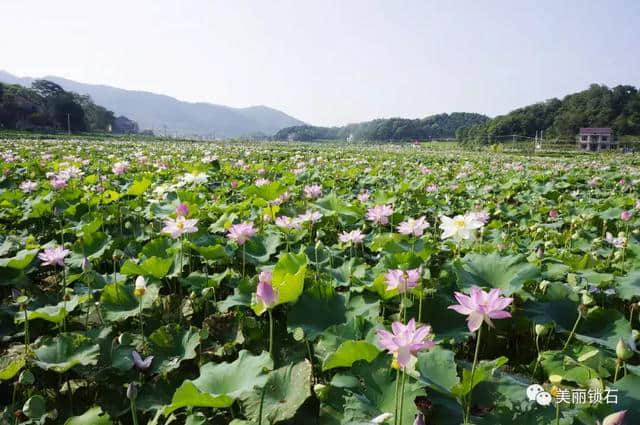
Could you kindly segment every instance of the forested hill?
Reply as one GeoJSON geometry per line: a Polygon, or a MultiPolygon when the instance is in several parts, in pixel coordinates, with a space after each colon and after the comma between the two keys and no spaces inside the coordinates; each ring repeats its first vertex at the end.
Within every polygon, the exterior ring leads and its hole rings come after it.
{"type": "Polygon", "coordinates": [[[67,91],[57,84],[47,80],[35,80],[30,89],[16,84],[6,84],[0,83],[0,129],[23,130],[34,130],[48,132],[54,131],[93,132],[135,133],[139,130],[137,123],[123,116],[118,117],[111,111],[99,105],[95,104],[90,96],[67,91]]]}
{"type": "Polygon", "coordinates": [[[554,137],[573,138],[581,127],[612,127],[616,136],[640,134],[640,93],[634,86],[622,85],[610,88],[604,85],[592,84],[588,89],[559,99],[555,98],[521,108],[483,123],[458,130],[457,135],[460,140],[486,142],[514,135],[534,137],[537,132],[544,131],[545,138],[554,137]]]}
{"type": "Polygon", "coordinates": [[[278,140],[295,140],[300,141],[323,140],[419,140],[443,138],[453,138],[458,128],[484,123],[490,119],[486,116],[474,113],[456,112],[450,114],[444,113],[420,119],[408,119],[400,118],[380,119],[338,127],[297,126],[284,128],[276,133],[273,139],[278,140]]]}

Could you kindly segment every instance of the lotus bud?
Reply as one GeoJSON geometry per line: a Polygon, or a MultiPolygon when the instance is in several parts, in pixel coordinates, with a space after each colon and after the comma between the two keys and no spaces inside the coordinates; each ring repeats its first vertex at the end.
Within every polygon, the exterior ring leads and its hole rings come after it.
{"type": "Polygon", "coordinates": [[[128,399],[131,400],[135,400],[137,396],[137,387],[135,383],[130,383],[127,388],[126,394],[128,399]]]}
{"type": "Polygon", "coordinates": [[[536,253],[536,255],[538,259],[542,259],[544,256],[545,251],[544,244],[543,246],[542,244],[538,246],[536,253]]]}
{"type": "Polygon", "coordinates": [[[134,295],[138,297],[141,297],[145,294],[146,290],[146,282],[143,276],[138,276],[136,279],[135,284],[134,295]]]}
{"type": "Polygon", "coordinates": [[[91,264],[91,263],[87,257],[84,257],[82,263],[82,271],[86,273],[86,272],[90,271],[92,267],[91,264]]]}
{"type": "Polygon", "coordinates": [[[607,416],[603,420],[602,425],[622,425],[627,411],[625,409],[624,411],[620,411],[607,416]]]}
{"type": "Polygon", "coordinates": [[[627,344],[622,340],[624,339],[619,339],[619,340],[616,346],[616,355],[619,361],[626,361],[630,359],[633,355],[633,353],[629,348],[627,344]]]}
{"type": "Polygon", "coordinates": [[[422,414],[420,412],[416,417],[414,422],[413,425],[425,425],[424,418],[422,414]]]}
{"type": "Polygon", "coordinates": [[[189,213],[189,209],[187,205],[184,203],[180,203],[176,208],[176,215],[179,216],[187,217],[189,213]]]}
{"type": "Polygon", "coordinates": [[[329,392],[330,388],[328,386],[319,383],[319,384],[314,385],[313,390],[319,400],[323,401],[327,399],[329,392]]]}
{"type": "Polygon", "coordinates": [[[635,341],[639,341],[640,339],[640,331],[633,329],[632,332],[632,339],[635,341]]]}

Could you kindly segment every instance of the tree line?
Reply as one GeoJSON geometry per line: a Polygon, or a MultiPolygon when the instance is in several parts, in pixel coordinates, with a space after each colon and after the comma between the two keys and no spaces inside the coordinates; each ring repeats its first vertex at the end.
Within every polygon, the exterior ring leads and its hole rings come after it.
{"type": "Polygon", "coordinates": [[[422,140],[454,138],[459,128],[484,123],[490,119],[486,116],[475,113],[461,113],[457,112],[449,114],[445,113],[418,119],[408,119],[400,118],[380,119],[338,127],[321,127],[308,125],[288,127],[279,131],[273,136],[273,140],[289,140],[302,141],[325,140],[360,140],[383,141],[388,140],[397,141],[422,140]]]}
{"type": "Polygon", "coordinates": [[[47,131],[98,132],[127,130],[121,132],[137,132],[137,124],[125,117],[116,117],[113,112],[93,102],[90,96],[64,90],[59,84],[46,80],[37,80],[32,83],[31,89],[21,86],[0,83],[0,129],[47,131]]]}
{"type": "Polygon", "coordinates": [[[531,137],[544,132],[545,138],[574,138],[581,127],[611,127],[616,136],[629,135],[640,135],[640,92],[632,85],[619,85],[611,89],[604,85],[593,84],[586,90],[572,94],[560,99],[555,98],[514,110],[506,115],[498,116],[484,123],[463,127],[456,132],[457,138],[464,142],[490,143],[505,136],[517,135],[531,137]]]}

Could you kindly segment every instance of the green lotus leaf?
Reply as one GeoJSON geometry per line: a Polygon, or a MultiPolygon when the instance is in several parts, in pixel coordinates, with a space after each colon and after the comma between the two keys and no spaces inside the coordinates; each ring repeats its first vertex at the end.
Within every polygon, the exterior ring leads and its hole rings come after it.
{"type": "MultiPolygon", "coordinates": [[[[255,264],[262,264],[268,262],[270,257],[277,252],[277,249],[281,243],[280,237],[276,234],[270,233],[265,236],[255,236],[247,241],[244,246],[244,250],[246,257],[246,261],[255,264]]],[[[239,248],[238,250],[240,257],[242,254],[243,248],[239,248]]]]}
{"type": "Polygon", "coordinates": [[[84,413],[82,415],[70,417],[63,425],[109,425],[113,424],[108,414],[108,413],[103,412],[101,407],[96,406],[89,409],[84,413]]]}
{"type": "Polygon", "coordinates": [[[38,249],[32,250],[22,250],[17,253],[14,257],[8,258],[4,258],[0,259],[0,267],[10,268],[16,270],[22,270],[29,266],[34,259],[38,253],[38,249]]]}
{"type": "Polygon", "coordinates": [[[144,177],[134,181],[129,187],[126,193],[128,195],[139,196],[143,194],[149,187],[152,183],[150,179],[144,177]]]}
{"type": "Polygon", "coordinates": [[[29,418],[33,420],[37,420],[43,417],[46,413],[46,401],[42,396],[38,395],[34,395],[27,400],[24,405],[22,409],[23,413],[29,418]]]}
{"type": "Polygon", "coordinates": [[[196,357],[196,348],[199,344],[199,333],[198,329],[191,327],[185,330],[181,329],[178,324],[169,324],[157,329],[149,336],[148,340],[154,357],[153,364],[153,371],[165,374],[170,371],[178,368],[181,362],[188,359],[192,359],[196,357]]]}
{"type": "Polygon", "coordinates": [[[149,277],[154,277],[158,279],[164,278],[169,272],[173,263],[173,258],[162,258],[154,256],[146,259],[139,265],[130,260],[126,261],[121,268],[120,273],[127,275],[141,275],[149,277]]]}
{"type": "MultiPolygon", "coordinates": [[[[105,286],[100,297],[100,305],[103,311],[104,318],[109,321],[119,321],[139,314],[139,298],[134,295],[134,285],[125,285],[121,283],[112,283],[105,286]]],[[[149,309],[158,296],[159,288],[156,284],[148,284],[145,293],[142,297],[142,309],[149,309]]]]}
{"type": "Polygon", "coordinates": [[[256,388],[246,396],[242,398],[244,410],[247,417],[256,423],[275,423],[293,418],[298,410],[311,395],[311,364],[305,360],[294,365],[289,365],[270,372],[263,387],[256,388]]]}
{"type": "Polygon", "coordinates": [[[304,293],[290,309],[287,316],[287,327],[289,332],[293,332],[296,328],[301,328],[308,340],[313,340],[322,332],[330,326],[346,322],[346,297],[341,294],[335,294],[331,298],[317,297],[308,293],[304,293]]]}
{"type": "Polygon", "coordinates": [[[328,355],[324,360],[322,366],[322,370],[324,371],[339,367],[351,367],[356,361],[363,360],[367,362],[373,361],[381,351],[376,346],[365,341],[354,341],[352,340],[343,342],[337,349],[336,351],[328,355]]]}
{"type": "MultiPolygon", "coordinates": [[[[57,324],[59,324],[82,303],[88,299],[87,295],[82,296],[72,295],[68,301],[61,301],[55,305],[50,305],[42,307],[35,310],[27,310],[27,320],[42,319],[57,324]]],[[[16,323],[24,323],[24,314],[20,312],[16,314],[15,319],[16,323]]]]}
{"type": "Polygon", "coordinates": [[[99,353],[99,345],[94,343],[87,337],[80,334],[70,333],[62,333],[54,338],[45,338],[41,346],[35,350],[36,358],[35,364],[44,369],[48,370],[52,370],[59,373],[63,373],[77,365],[93,365],[97,364],[99,353]]]}
{"type": "Polygon", "coordinates": [[[252,390],[254,386],[263,386],[267,378],[265,371],[273,368],[273,362],[268,353],[264,352],[257,356],[252,355],[249,351],[242,350],[235,361],[231,363],[207,363],[200,368],[200,376],[194,380],[186,380],[174,393],[171,404],[163,409],[163,413],[167,415],[182,407],[212,407],[221,408],[230,407],[237,398],[252,390]]]}
{"type": "Polygon", "coordinates": [[[279,181],[275,181],[265,185],[259,186],[253,185],[246,188],[245,192],[247,196],[251,197],[251,196],[260,198],[267,201],[273,201],[286,191],[286,186],[283,186],[279,181]]]}
{"type": "Polygon", "coordinates": [[[12,378],[26,365],[25,356],[20,353],[14,352],[15,353],[4,354],[0,359],[0,381],[8,380],[12,378]]]}
{"type": "Polygon", "coordinates": [[[459,262],[454,263],[454,269],[458,279],[459,287],[466,290],[474,286],[485,288],[497,288],[501,289],[504,295],[509,296],[520,290],[527,281],[535,280],[539,275],[539,270],[533,265],[525,262],[523,256],[517,255],[502,257],[496,253],[486,255],[476,254],[468,254],[459,262]]]}
{"type": "MultiPolygon", "coordinates": [[[[391,359],[387,356],[378,356],[372,363],[358,362],[350,369],[350,374],[358,378],[356,387],[349,388],[356,397],[348,397],[344,406],[344,423],[355,424],[365,424],[370,423],[371,419],[386,412],[394,412],[395,404],[395,394],[397,371],[390,367],[391,359]]],[[[412,425],[417,414],[417,410],[414,401],[417,396],[424,395],[424,390],[416,384],[410,382],[405,387],[404,398],[404,411],[402,425],[412,425]]]]}
{"type": "Polygon", "coordinates": [[[85,233],[82,238],[78,239],[73,246],[73,251],[90,260],[99,259],[110,246],[111,242],[111,238],[104,233],[98,232],[92,233],[85,233]]]}
{"type": "MultiPolygon", "coordinates": [[[[278,295],[276,305],[297,301],[298,297],[302,294],[304,286],[304,281],[306,270],[307,258],[304,252],[297,254],[286,253],[281,255],[278,261],[272,271],[272,283],[274,290],[278,295]]],[[[263,304],[253,304],[252,307],[255,313],[259,315],[265,311],[263,304]]]]}
{"type": "Polygon", "coordinates": [[[616,291],[620,297],[624,300],[630,300],[635,297],[640,297],[640,271],[635,271],[630,273],[626,276],[618,278],[617,283],[616,291]]]}
{"type": "Polygon", "coordinates": [[[418,359],[416,368],[420,375],[419,380],[429,387],[444,394],[450,394],[452,390],[460,381],[456,371],[455,353],[436,345],[433,349],[418,354],[418,359]]]}

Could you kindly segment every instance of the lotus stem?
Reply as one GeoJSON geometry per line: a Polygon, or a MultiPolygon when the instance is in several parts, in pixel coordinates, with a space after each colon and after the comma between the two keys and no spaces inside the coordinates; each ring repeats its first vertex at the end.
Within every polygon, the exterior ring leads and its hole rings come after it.
{"type": "Polygon", "coordinates": [[[482,332],[482,325],[478,330],[477,334],[476,345],[473,364],[471,374],[471,388],[467,397],[468,398],[466,407],[465,418],[465,423],[469,423],[471,403],[472,403],[472,399],[473,383],[475,371],[477,365],[482,332]]]}
{"type": "Polygon", "coordinates": [[[398,425],[398,396],[400,384],[400,370],[399,368],[397,369],[396,378],[395,392],[394,401],[394,425],[398,425]]]}
{"type": "Polygon", "coordinates": [[[399,419],[398,424],[400,425],[403,423],[402,419],[403,419],[404,397],[405,386],[406,378],[407,375],[405,370],[403,367],[402,374],[402,378],[400,394],[400,408],[399,419]]]}
{"type": "Polygon", "coordinates": [[[273,318],[271,309],[268,309],[269,321],[269,352],[273,360],[273,318]]]}
{"type": "Polygon", "coordinates": [[[137,411],[135,402],[135,398],[136,397],[132,398],[130,402],[131,406],[131,411],[133,423],[134,425],[138,425],[137,411]]]}
{"type": "Polygon", "coordinates": [[[580,309],[578,309],[578,316],[570,333],[568,338],[563,347],[562,351],[565,351],[567,348],[576,331],[578,325],[582,317],[582,314],[580,309]]]}
{"type": "Polygon", "coordinates": [[[146,342],[144,333],[143,322],[143,300],[142,302],[143,297],[141,295],[139,298],[139,313],[140,333],[142,338],[143,344],[143,349],[146,345],[146,342]]]}

